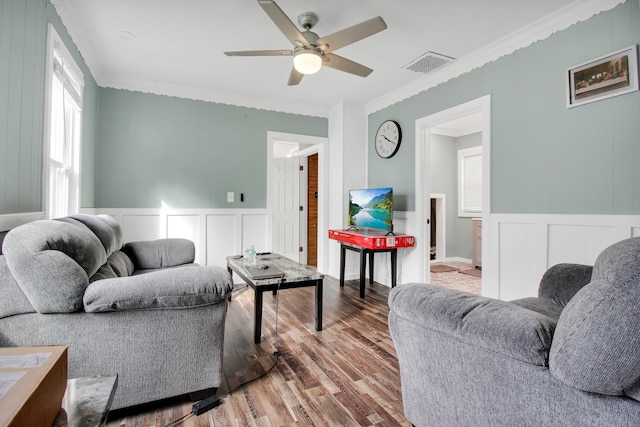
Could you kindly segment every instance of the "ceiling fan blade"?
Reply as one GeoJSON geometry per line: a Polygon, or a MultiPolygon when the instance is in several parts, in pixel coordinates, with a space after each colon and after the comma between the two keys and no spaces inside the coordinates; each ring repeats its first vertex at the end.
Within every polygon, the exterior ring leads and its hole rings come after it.
{"type": "Polygon", "coordinates": [[[293,45],[298,45],[309,46],[310,44],[295,25],[275,2],[271,0],[258,0],[259,4],[280,30],[293,45]]]}
{"type": "Polygon", "coordinates": [[[323,62],[323,66],[326,66],[331,68],[363,77],[367,77],[373,70],[367,67],[345,58],[334,54],[328,54],[324,55],[328,60],[323,62]]]}
{"type": "Polygon", "coordinates": [[[293,56],[293,50],[259,50],[257,51],[229,51],[223,53],[228,56],[293,56]]]}
{"type": "Polygon", "coordinates": [[[381,17],[377,17],[371,19],[318,39],[315,43],[323,52],[328,53],[377,33],[388,28],[385,22],[381,17]]]}
{"type": "Polygon", "coordinates": [[[298,85],[304,76],[305,75],[301,73],[296,70],[293,66],[288,81],[288,86],[291,86],[298,85]]]}

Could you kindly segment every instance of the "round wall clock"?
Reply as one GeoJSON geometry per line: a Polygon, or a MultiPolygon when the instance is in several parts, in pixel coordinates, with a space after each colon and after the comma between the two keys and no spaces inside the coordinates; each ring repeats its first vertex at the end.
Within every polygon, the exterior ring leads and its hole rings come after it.
{"type": "Polygon", "coordinates": [[[382,158],[390,158],[396,154],[400,146],[402,135],[400,126],[396,121],[390,120],[386,120],[381,124],[376,133],[374,142],[376,153],[382,158]]]}

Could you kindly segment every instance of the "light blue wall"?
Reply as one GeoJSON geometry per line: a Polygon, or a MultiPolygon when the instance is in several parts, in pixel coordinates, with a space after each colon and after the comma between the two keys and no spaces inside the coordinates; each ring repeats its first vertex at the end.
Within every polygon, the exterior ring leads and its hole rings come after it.
{"type": "Polygon", "coordinates": [[[507,56],[369,116],[368,127],[370,147],[376,129],[383,120],[395,118],[403,127],[403,143],[397,155],[389,160],[381,160],[373,150],[369,150],[369,186],[393,185],[395,193],[406,192],[408,204],[397,209],[415,210],[414,168],[415,138],[414,126],[415,120],[486,95],[491,95],[492,133],[491,150],[491,211],[495,213],[610,214],[640,214],[640,91],[568,109],[566,105],[565,71],[572,66],[640,42],[640,4],[636,1],[628,1],[608,12],[604,12],[507,56]]]}
{"type": "Polygon", "coordinates": [[[435,134],[431,134],[431,150],[430,155],[432,167],[430,171],[431,187],[431,193],[445,194],[446,246],[446,254],[447,258],[457,257],[467,259],[472,259],[471,217],[458,217],[458,150],[479,146],[482,144],[482,133],[476,133],[456,138],[435,134]]]}
{"type": "Polygon", "coordinates": [[[96,205],[100,208],[159,208],[163,203],[173,208],[266,208],[267,174],[267,132],[272,131],[326,137],[328,130],[327,119],[282,113],[122,90],[101,88],[99,95],[98,145],[96,152],[96,205]],[[236,192],[236,202],[231,204],[225,202],[228,191],[236,192]],[[240,202],[240,193],[244,193],[245,202],[240,202]]]}
{"type": "Polygon", "coordinates": [[[42,211],[42,165],[45,91],[45,70],[47,26],[51,22],[84,73],[85,84],[83,110],[83,138],[81,207],[92,207],[94,202],[94,185],[93,181],[97,85],[51,4],[43,0],[0,0],[0,214],[42,211]]]}

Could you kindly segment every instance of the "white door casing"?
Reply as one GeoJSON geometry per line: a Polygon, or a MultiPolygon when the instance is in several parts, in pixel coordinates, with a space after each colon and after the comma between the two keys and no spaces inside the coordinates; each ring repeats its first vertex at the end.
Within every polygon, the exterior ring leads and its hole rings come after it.
{"type": "Polygon", "coordinates": [[[297,134],[293,134],[269,131],[267,131],[267,215],[268,219],[266,224],[268,229],[266,230],[267,248],[273,251],[272,208],[273,203],[272,186],[273,177],[271,172],[272,170],[271,164],[273,161],[274,144],[281,142],[294,142],[304,145],[309,145],[314,146],[318,154],[318,230],[317,267],[319,272],[326,273],[328,267],[327,258],[328,245],[326,237],[328,233],[328,209],[327,190],[329,185],[328,174],[329,169],[328,160],[328,138],[297,134]]]}
{"type": "Polygon", "coordinates": [[[493,295],[495,283],[492,279],[493,272],[490,259],[493,255],[490,251],[490,226],[491,202],[490,188],[491,178],[490,174],[491,109],[491,96],[487,95],[482,97],[417,120],[415,124],[415,165],[416,169],[415,182],[417,233],[416,245],[419,261],[420,281],[429,282],[430,278],[429,263],[429,254],[430,246],[424,242],[430,242],[430,227],[425,219],[429,217],[430,207],[430,179],[429,175],[430,153],[430,128],[435,126],[473,113],[482,112],[482,131],[483,161],[483,178],[482,199],[483,209],[482,254],[483,258],[482,291],[483,295],[493,295]]]}

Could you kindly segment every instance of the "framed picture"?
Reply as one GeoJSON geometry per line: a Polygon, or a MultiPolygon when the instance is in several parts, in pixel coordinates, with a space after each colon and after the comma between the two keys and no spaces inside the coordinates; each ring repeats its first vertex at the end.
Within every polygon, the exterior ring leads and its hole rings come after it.
{"type": "Polygon", "coordinates": [[[595,101],[604,99],[638,90],[638,66],[636,45],[631,46],[568,69],[567,74],[567,108],[572,107],[595,101]]]}

